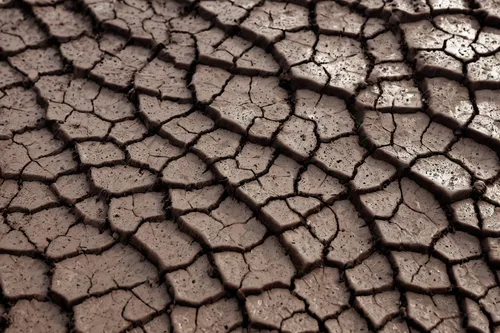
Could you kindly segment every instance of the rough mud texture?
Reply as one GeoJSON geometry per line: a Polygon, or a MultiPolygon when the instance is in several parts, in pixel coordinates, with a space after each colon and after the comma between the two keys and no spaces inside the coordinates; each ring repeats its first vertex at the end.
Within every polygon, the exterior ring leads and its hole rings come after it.
{"type": "Polygon", "coordinates": [[[305,0],[0,0],[0,332],[111,333],[246,333],[269,332],[298,333],[396,332],[407,333],[500,332],[500,83],[500,2],[496,0],[305,0]]]}

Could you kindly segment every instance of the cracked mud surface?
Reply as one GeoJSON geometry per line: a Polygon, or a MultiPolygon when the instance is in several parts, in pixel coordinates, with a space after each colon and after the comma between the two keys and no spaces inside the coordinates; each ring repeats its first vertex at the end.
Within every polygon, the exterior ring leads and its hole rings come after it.
{"type": "Polygon", "coordinates": [[[405,333],[500,332],[500,156],[500,2],[493,0],[295,0],[291,2],[267,0],[0,0],[0,332],[152,333],[257,332],[310,333],[400,332],[405,333]]]}

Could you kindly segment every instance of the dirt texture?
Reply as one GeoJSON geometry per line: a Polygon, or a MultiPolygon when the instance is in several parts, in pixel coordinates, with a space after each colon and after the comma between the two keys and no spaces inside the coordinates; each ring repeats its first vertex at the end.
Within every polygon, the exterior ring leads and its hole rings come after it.
{"type": "Polygon", "coordinates": [[[500,23],[500,0],[0,0],[0,332],[95,333],[364,333],[500,333],[500,23]]]}

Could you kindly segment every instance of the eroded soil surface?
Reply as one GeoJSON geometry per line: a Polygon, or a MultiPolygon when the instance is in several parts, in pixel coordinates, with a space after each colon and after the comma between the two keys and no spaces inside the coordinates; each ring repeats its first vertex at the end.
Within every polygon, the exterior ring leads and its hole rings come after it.
{"type": "Polygon", "coordinates": [[[390,332],[408,333],[500,332],[500,95],[500,12],[499,0],[295,0],[291,3],[269,0],[0,0],[0,332],[156,333],[255,332],[307,333],[390,332]]]}

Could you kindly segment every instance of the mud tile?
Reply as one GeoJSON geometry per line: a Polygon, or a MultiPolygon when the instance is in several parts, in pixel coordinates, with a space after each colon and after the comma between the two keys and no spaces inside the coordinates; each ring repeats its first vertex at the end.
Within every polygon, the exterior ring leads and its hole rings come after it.
{"type": "Polygon", "coordinates": [[[367,151],[359,145],[359,140],[358,136],[350,136],[348,137],[341,138],[329,143],[322,143],[314,156],[313,161],[319,164],[323,168],[342,178],[351,178],[357,165],[363,160],[363,158],[367,151]]]}
{"type": "Polygon", "coordinates": [[[65,302],[70,305],[90,295],[101,294],[114,289],[132,287],[146,281],[157,277],[157,270],[151,263],[147,262],[141,254],[129,246],[119,244],[105,251],[98,255],[90,254],[85,254],[64,260],[56,263],[51,282],[51,291],[60,297],[65,302]]]}
{"type": "Polygon", "coordinates": [[[248,133],[248,138],[253,141],[262,144],[271,144],[271,140],[273,139],[273,135],[279,130],[280,122],[267,119],[263,117],[257,117],[259,118],[254,118],[253,125],[249,128],[248,133]]]}
{"type": "Polygon", "coordinates": [[[333,1],[323,1],[318,3],[317,3],[315,11],[316,17],[316,22],[318,25],[320,33],[338,33],[353,37],[359,36],[361,33],[362,26],[365,20],[363,17],[356,13],[351,11],[348,6],[342,6],[333,1]]]}
{"type": "Polygon", "coordinates": [[[466,170],[456,163],[441,155],[437,155],[427,158],[419,159],[412,168],[413,173],[430,189],[439,193],[447,200],[454,201],[467,198],[467,197],[471,192],[471,177],[466,170]],[[435,170],[441,170],[438,172],[435,170]]]}
{"type": "Polygon", "coordinates": [[[76,174],[72,175],[68,175],[59,177],[51,186],[55,193],[64,200],[72,204],[81,199],[87,196],[90,192],[89,184],[85,174],[76,174]]]}
{"type": "Polygon", "coordinates": [[[35,81],[39,78],[40,75],[57,73],[63,69],[63,65],[62,60],[57,49],[50,47],[51,48],[35,49],[30,49],[9,58],[9,63],[14,67],[27,76],[30,80],[35,81]]]}
{"type": "Polygon", "coordinates": [[[76,150],[79,156],[80,161],[85,165],[96,166],[102,166],[108,164],[114,164],[122,161],[125,159],[125,155],[115,144],[107,142],[89,141],[84,142],[76,144],[76,150]]]}
{"type": "Polygon", "coordinates": [[[199,245],[193,241],[189,235],[179,231],[177,225],[169,220],[164,222],[149,222],[142,224],[133,237],[132,241],[146,252],[149,258],[158,265],[161,271],[177,269],[181,267],[185,266],[193,261],[196,255],[201,249],[199,245]],[[165,242],[165,236],[168,235],[168,242],[165,242]]]}
{"type": "Polygon", "coordinates": [[[374,253],[358,265],[345,271],[346,273],[347,282],[357,295],[378,292],[389,289],[392,285],[393,281],[393,272],[390,263],[386,257],[378,253],[374,253]]]}
{"type": "Polygon", "coordinates": [[[445,41],[453,36],[441,30],[435,28],[432,23],[426,20],[415,22],[402,24],[401,27],[405,35],[405,39],[407,44],[409,48],[414,49],[442,49],[444,45],[445,41]]]}
{"type": "MultiPolygon", "coordinates": [[[[329,77],[326,70],[321,66],[312,61],[307,63],[302,63],[298,64],[290,69],[290,73],[293,81],[297,87],[304,88],[309,87],[317,91],[323,89],[329,82],[329,77]]],[[[339,93],[345,93],[343,90],[339,93]]],[[[350,87],[349,85],[346,86],[350,87]]]]}
{"type": "Polygon", "coordinates": [[[411,333],[406,322],[400,318],[396,318],[391,320],[378,332],[383,333],[411,333]]]}
{"type": "MultiPolygon", "coordinates": [[[[195,36],[188,33],[181,33],[173,32],[170,36],[170,43],[167,48],[160,51],[158,57],[161,59],[168,60],[174,63],[176,67],[188,70],[191,65],[195,60],[196,56],[195,41],[195,36]]],[[[162,30],[161,33],[163,39],[168,34],[164,34],[162,30]]],[[[159,26],[155,24],[152,28],[156,28],[159,26]]]]}
{"type": "Polygon", "coordinates": [[[380,160],[370,156],[364,160],[364,161],[357,169],[357,171],[352,183],[355,189],[359,191],[371,191],[375,190],[380,189],[383,183],[387,181],[391,178],[396,174],[396,169],[392,165],[380,160]]]}
{"type": "Polygon", "coordinates": [[[461,264],[452,266],[452,273],[456,282],[458,289],[462,292],[475,299],[478,299],[484,296],[490,288],[494,287],[496,284],[494,275],[483,260],[479,259],[480,260],[474,260],[461,264]]]}
{"type": "MultiPolygon", "coordinates": [[[[378,34],[385,30],[385,21],[381,19],[372,17],[369,17],[366,21],[363,28],[363,36],[366,38],[372,38],[378,34]]],[[[358,4],[361,6],[365,5],[369,1],[363,1],[358,4]]],[[[377,3],[378,0],[373,1],[377,3]]]]}
{"type": "Polygon", "coordinates": [[[13,180],[5,180],[0,178],[0,209],[5,209],[10,203],[13,198],[17,195],[19,188],[17,181],[13,180]]]}
{"type": "Polygon", "coordinates": [[[330,176],[314,165],[310,164],[307,168],[306,171],[301,174],[298,186],[299,192],[306,194],[315,195],[321,196],[324,201],[329,202],[333,201],[336,198],[343,192],[345,191],[345,188],[337,179],[330,176]]]}
{"type": "Polygon", "coordinates": [[[499,88],[498,80],[500,79],[500,71],[498,70],[500,63],[500,54],[496,53],[496,54],[489,56],[479,58],[477,61],[467,64],[467,69],[468,77],[473,89],[484,89],[499,88]]]}
{"type": "Polygon", "coordinates": [[[495,111],[500,102],[497,91],[487,90],[480,90],[476,92],[476,103],[478,108],[479,114],[476,115],[469,126],[471,133],[481,139],[486,140],[496,145],[500,144],[500,134],[497,127],[497,123],[498,119],[495,111]]]}
{"type": "Polygon", "coordinates": [[[240,144],[241,136],[239,135],[223,129],[218,129],[216,130],[205,134],[201,136],[193,147],[193,151],[199,154],[207,163],[211,163],[216,160],[234,156],[237,152],[240,144]]]}
{"type": "Polygon", "coordinates": [[[0,249],[8,253],[21,254],[27,254],[29,255],[35,253],[35,245],[31,244],[26,235],[22,232],[11,227],[5,220],[3,216],[0,219],[0,249]]]}
{"type": "Polygon", "coordinates": [[[3,139],[11,138],[15,132],[21,132],[27,129],[31,129],[36,127],[42,123],[44,115],[42,107],[37,104],[35,91],[25,89],[21,87],[14,87],[3,91],[4,95],[0,93],[0,138],[3,139]]]}
{"type": "Polygon", "coordinates": [[[50,283],[48,273],[50,268],[43,261],[24,256],[16,256],[0,254],[0,277],[3,296],[12,301],[21,298],[34,298],[42,300],[47,296],[48,288],[50,283]]]}
{"type": "Polygon", "coordinates": [[[334,91],[338,92],[343,97],[347,97],[353,95],[358,86],[365,84],[365,79],[368,69],[368,61],[363,55],[360,43],[350,38],[342,37],[320,35],[319,40],[316,46],[316,53],[314,58],[316,63],[321,64],[325,71],[330,74],[330,79],[327,86],[334,91]]]}
{"type": "Polygon", "coordinates": [[[237,59],[248,49],[253,45],[249,42],[237,36],[233,36],[225,39],[225,34],[222,30],[215,29],[213,33],[218,38],[209,38],[209,43],[198,44],[200,54],[199,57],[201,62],[226,69],[232,68],[237,59]],[[221,40],[217,43],[211,43],[210,39],[214,40],[217,39],[221,40]]]}
{"type": "Polygon", "coordinates": [[[47,129],[43,128],[38,130],[28,131],[20,134],[16,134],[13,139],[14,142],[21,144],[26,148],[31,159],[35,159],[53,154],[61,151],[65,143],[55,138],[53,134],[47,129]]]}
{"type": "Polygon", "coordinates": [[[28,238],[32,244],[36,246],[39,252],[44,253],[51,241],[58,237],[66,234],[70,226],[71,226],[77,221],[74,215],[70,213],[69,209],[64,207],[59,207],[41,211],[37,213],[33,214],[13,213],[8,215],[7,220],[10,226],[14,229],[21,230],[28,238]]]}
{"type": "Polygon", "coordinates": [[[490,262],[491,263],[496,266],[500,266],[500,238],[494,238],[490,237],[485,239],[484,244],[485,250],[488,254],[488,258],[490,262]]]}
{"type": "Polygon", "coordinates": [[[2,76],[2,80],[0,82],[0,88],[6,88],[12,85],[14,85],[19,84],[24,82],[24,76],[19,72],[8,64],[7,62],[1,60],[0,65],[0,75],[2,76]]]}
{"type": "Polygon", "coordinates": [[[280,232],[297,226],[301,223],[301,219],[299,215],[291,209],[285,200],[272,200],[266,205],[262,207],[261,212],[264,218],[271,229],[280,232]]]}
{"type": "Polygon", "coordinates": [[[241,285],[240,292],[244,294],[255,293],[261,292],[272,287],[286,287],[290,286],[293,277],[295,273],[295,269],[289,257],[288,257],[275,236],[271,236],[265,240],[262,244],[256,247],[249,252],[245,253],[244,256],[249,268],[249,272],[245,276],[241,285]]]}
{"type": "Polygon", "coordinates": [[[491,27],[484,27],[479,33],[475,44],[473,44],[474,49],[478,54],[483,55],[494,52],[498,51],[500,47],[499,43],[500,41],[500,35],[499,30],[491,27]]]}
{"type": "Polygon", "coordinates": [[[68,61],[72,64],[74,68],[80,71],[89,71],[101,60],[103,56],[103,52],[99,48],[98,43],[93,39],[86,36],[82,36],[74,40],[61,44],[60,49],[61,55],[68,61]]]}
{"type": "Polygon", "coordinates": [[[125,237],[136,231],[140,223],[145,220],[156,220],[165,218],[165,213],[163,210],[163,206],[164,194],[157,192],[149,192],[147,193],[139,193],[124,197],[111,199],[109,207],[108,219],[110,223],[111,229],[116,231],[125,237]]]}
{"type": "Polygon", "coordinates": [[[500,231],[500,226],[498,218],[498,214],[500,213],[500,209],[496,206],[489,203],[482,201],[478,201],[477,205],[479,209],[479,216],[482,221],[482,231],[486,234],[498,236],[500,231]]]}
{"type": "Polygon", "coordinates": [[[241,23],[241,27],[245,36],[252,41],[258,41],[265,45],[278,41],[285,31],[293,31],[308,26],[308,12],[306,8],[292,4],[275,2],[267,2],[262,6],[254,8],[249,17],[241,23]]]}
{"type": "Polygon", "coordinates": [[[287,37],[274,44],[274,47],[277,54],[283,59],[281,65],[285,67],[284,69],[288,69],[293,66],[310,59],[313,54],[313,48],[316,37],[312,31],[308,30],[302,30],[297,32],[286,32],[285,35],[287,37]]]}
{"type": "MultiPolygon", "coordinates": [[[[167,138],[176,145],[183,147],[189,145],[203,132],[208,131],[214,127],[214,121],[197,111],[184,117],[173,119],[162,126],[159,131],[159,135],[167,138]]],[[[183,109],[179,110],[183,112],[183,109]]]]}
{"type": "Polygon", "coordinates": [[[376,64],[372,70],[368,79],[368,82],[377,82],[383,80],[401,80],[409,78],[411,75],[411,71],[409,67],[405,63],[401,62],[390,62],[388,63],[384,63],[376,64]]]}
{"type": "Polygon", "coordinates": [[[171,316],[171,320],[172,324],[173,332],[195,332],[196,329],[197,309],[189,307],[180,306],[176,306],[172,309],[171,316]]]}
{"type": "Polygon", "coordinates": [[[284,232],[281,237],[284,246],[290,254],[292,259],[299,271],[306,272],[309,268],[322,262],[323,246],[310,232],[307,228],[300,226],[298,228],[284,232]]]}
{"type": "MultiPolygon", "coordinates": [[[[238,169],[248,172],[250,175],[247,179],[253,178],[257,175],[262,174],[267,168],[271,162],[273,157],[274,149],[267,147],[251,143],[246,143],[236,157],[234,162],[238,167],[238,169]]],[[[219,171],[224,177],[228,177],[230,182],[237,183],[237,181],[233,181],[232,172],[233,169],[226,170],[224,167],[216,167],[219,171]]]]}
{"type": "Polygon", "coordinates": [[[468,228],[474,230],[479,230],[479,221],[475,211],[473,199],[468,199],[460,201],[456,202],[451,205],[451,209],[453,214],[454,219],[457,223],[459,225],[467,229],[468,228]]]}
{"type": "Polygon", "coordinates": [[[120,145],[124,145],[142,139],[147,134],[147,130],[143,123],[138,119],[132,120],[126,120],[121,122],[115,123],[108,135],[111,138],[120,145]]]}
{"type": "Polygon", "coordinates": [[[122,50],[115,56],[109,55],[105,55],[102,61],[100,62],[91,70],[90,75],[108,85],[119,88],[126,88],[133,80],[134,74],[146,64],[149,54],[149,50],[141,47],[132,45],[127,47],[122,50]]]}
{"type": "Polygon", "coordinates": [[[236,27],[241,20],[244,19],[247,14],[246,12],[258,3],[255,1],[248,1],[246,5],[241,7],[231,1],[200,1],[200,9],[209,17],[217,22],[221,26],[227,28],[232,28],[236,27]]]}
{"type": "Polygon", "coordinates": [[[407,310],[409,318],[416,322],[420,326],[426,330],[430,330],[434,328],[438,329],[438,325],[445,323],[447,319],[460,318],[460,311],[454,296],[439,295],[429,296],[409,292],[405,294],[408,305],[407,306],[407,310]]]}
{"type": "Polygon", "coordinates": [[[322,204],[320,200],[313,197],[301,196],[293,196],[295,197],[290,197],[286,199],[287,203],[292,210],[296,212],[300,215],[305,217],[310,215],[321,207],[322,204]]]}
{"type": "Polygon", "coordinates": [[[29,164],[31,160],[29,156],[26,148],[22,145],[15,142],[11,140],[2,140],[0,143],[0,152],[3,157],[0,161],[0,169],[2,177],[15,177],[20,175],[23,171],[25,167],[29,164]]]}
{"type": "Polygon", "coordinates": [[[50,302],[42,302],[32,299],[34,300],[21,300],[15,303],[9,312],[9,325],[4,332],[9,333],[35,331],[42,333],[61,333],[66,332],[69,319],[59,306],[50,302]]]}
{"type": "MultiPolygon", "coordinates": [[[[213,250],[224,250],[239,251],[248,250],[260,242],[264,237],[267,231],[265,227],[260,221],[255,218],[247,217],[240,219],[234,214],[222,216],[212,213],[212,216],[202,213],[194,212],[180,217],[180,225],[190,234],[201,240],[213,250]]],[[[233,203],[235,209],[247,210],[248,208],[242,204],[237,202],[232,199],[226,199],[220,205],[225,205],[228,200],[233,203]]]]}
{"type": "Polygon", "coordinates": [[[460,11],[469,9],[469,6],[467,1],[461,0],[448,0],[444,1],[434,0],[430,0],[429,5],[433,11],[433,12],[437,13],[441,12],[460,11]]]}
{"type": "Polygon", "coordinates": [[[432,195],[412,181],[405,178],[401,182],[401,186],[403,197],[403,204],[400,205],[394,215],[389,221],[379,220],[375,220],[376,231],[381,237],[384,244],[388,246],[399,248],[403,245],[412,248],[428,249],[433,239],[448,226],[448,222],[446,218],[445,214],[440,205],[432,195]]]}
{"type": "Polygon", "coordinates": [[[418,51],[415,56],[416,70],[423,75],[429,77],[443,77],[455,80],[460,80],[463,76],[462,63],[458,60],[447,54],[442,51],[436,50],[430,50],[428,51],[418,51]]]}
{"type": "Polygon", "coordinates": [[[341,333],[349,330],[362,333],[369,332],[368,326],[366,321],[360,315],[356,310],[352,309],[348,309],[340,314],[337,319],[331,319],[326,321],[325,324],[328,333],[341,333]]]}
{"type": "Polygon", "coordinates": [[[497,286],[489,290],[485,297],[480,300],[479,303],[490,316],[491,319],[494,324],[497,325],[500,323],[500,287],[497,286]]]}
{"type": "Polygon", "coordinates": [[[338,230],[334,235],[328,248],[328,252],[326,257],[327,261],[337,265],[350,265],[357,261],[362,260],[369,255],[372,245],[372,236],[365,221],[360,218],[358,213],[349,201],[337,201],[332,207],[337,220],[338,230]]]}
{"type": "Polygon", "coordinates": [[[375,60],[377,64],[378,63],[386,61],[403,61],[403,55],[400,49],[400,44],[399,40],[392,32],[388,31],[374,38],[367,41],[368,50],[375,60]]]}
{"type": "Polygon", "coordinates": [[[169,318],[166,313],[161,315],[154,318],[148,322],[143,326],[144,331],[138,332],[139,333],[145,332],[146,333],[162,333],[165,327],[170,327],[170,322],[169,318]]]}
{"type": "Polygon", "coordinates": [[[246,262],[243,254],[236,252],[218,252],[213,254],[214,262],[218,270],[221,277],[223,283],[225,287],[235,290],[240,288],[242,281],[246,275],[249,271],[249,268],[246,262]]]}
{"type": "Polygon", "coordinates": [[[133,301],[137,299],[130,291],[117,290],[99,297],[92,297],[79,304],[74,307],[74,312],[75,330],[80,333],[95,332],[119,332],[130,327],[133,323],[126,319],[126,311],[129,305],[134,304],[133,301]]]}
{"type": "Polygon", "coordinates": [[[474,40],[480,27],[480,25],[474,17],[466,15],[460,14],[447,14],[445,15],[441,15],[434,18],[434,21],[438,27],[447,32],[454,35],[460,36],[469,40],[474,40]]]}
{"type": "Polygon", "coordinates": [[[138,90],[158,96],[163,99],[166,98],[171,98],[186,101],[191,99],[191,94],[186,85],[185,79],[186,73],[184,70],[176,69],[173,64],[162,61],[157,58],[147,64],[143,69],[136,73],[134,81],[134,85],[138,90]]]}
{"type": "Polygon", "coordinates": [[[216,279],[211,277],[213,268],[208,260],[207,256],[202,256],[184,270],[179,270],[166,274],[166,280],[171,285],[174,295],[175,301],[192,305],[197,306],[222,297],[224,293],[224,289],[221,283],[216,279]]]}
{"type": "Polygon", "coordinates": [[[2,21],[2,26],[0,29],[0,49],[4,52],[8,54],[18,53],[28,47],[33,47],[38,46],[47,41],[48,37],[31,16],[23,12],[18,8],[2,8],[2,12],[0,15],[0,21],[2,21]]]}
{"type": "Polygon", "coordinates": [[[161,171],[167,162],[168,161],[181,155],[182,154],[182,150],[174,146],[167,140],[166,140],[156,135],[154,136],[147,137],[143,140],[132,144],[127,147],[127,151],[130,156],[130,161],[137,164],[147,166],[157,172],[161,171]]]}
{"type": "Polygon", "coordinates": [[[28,164],[24,169],[22,175],[22,179],[46,181],[53,181],[61,175],[74,172],[78,169],[78,163],[73,159],[74,152],[68,149],[56,155],[39,158],[39,159],[28,164]]]}
{"type": "Polygon", "coordinates": [[[481,309],[479,305],[474,301],[470,299],[466,298],[464,304],[465,311],[468,318],[467,324],[467,328],[479,332],[489,332],[489,323],[488,319],[481,309]]]}
{"type": "Polygon", "coordinates": [[[340,135],[351,133],[354,128],[354,123],[344,101],[332,96],[321,95],[307,90],[299,90],[296,92],[295,113],[296,115],[305,119],[310,119],[316,123],[316,131],[319,137],[323,141],[330,140],[340,135]]]}
{"type": "Polygon", "coordinates": [[[209,186],[199,189],[192,190],[174,189],[169,190],[169,194],[172,204],[171,206],[172,212],[175,216],[181,215],[187,212],[195,210],[206,210],[215,206],[220,199],[224,192],[224,187],[220,185],[213,186],[209,186]]]}
{"type": "Polygon", "coordinates": [[[293,160],[282,155],[280,155],[269,169],[268,173],[251,182],[241,185],[236,191],[238,196],[242,197],[247,205],[254,207],[260,207],[272,198],[283,196],[294,193],[294,187],[293,183],[299,169],[299,165],[293,160]]]}
{"type": "Polygon", "coordinates": [[[98,189],[113,194],[118,195],[127,193],[138,192],[151,188],[156,181],[156,177],[148,171],[128,166],[119,165],[117,166],[111,167],[91,168],[90,173],[92,184],[98,189]]]}
{"type": "Polygon", "coordinates": [[[464,138],[455,143],[449,153],[451,157],[458,160],[467,168],[472,171],[475,177],[485,180],[494,177],[498,172],[498,156],[493,150],[470,139],[464,138]]]}
{"type": "Polygon", "coordinates": [[[240,311],[238,303],[235,299],[224,299],[212,304],[203,306],[198,309],[197,318],[197,330],[204,331],[204,330],[211,331],[229,331],[242,324],[243,320],[243,317],[240,311]]]}
{"type": "Polygon", "coordinates": [[[252,125],[255,118],[264,117],[269,120],[278,121],[284,120],[290,114],[290,107],[287,102],[287,94],[285,90],[279,86],[279,80],[276,78],[271,78],[236,76],[229,81],[226,86],[223,93],[214,100],[210,105],[210,109],[219,120],[232,131],[244,133],[252,125]]]}
{"type": "Polygon", "coordinates": [[[338,233],[338,220],[336,214],[332,208],[333,207],[324,207],[323,209],[316,213],[309,216],[306,222],[309,227],[316,238],[320,240],[321,242],[326,243],[332,240],[338,233]]]}
{"type": "Polygon", "coordinates": [[[446,265],[436,258],[423,254],[412,252],[392,252],[391,256],[398,270],[397,280],[407,288],[411,290],[437,292],[443,292],[452,286],[451,285],[446,269],[446,265]]]}
{"type": "Polygon", "coordinates": [[[379,328],[385,325],[394,315],[398,313],[401,305],[399,292],[395,291],[388,291],[372,295],[362,296],[357,296],[355,299],[355,304],[365,315],[375,328],[379,328]]]}
{"type": "Polygon", "coordinates": [[[21,184],[20,189],[16,196],[12,200],[9,207],[10,210],[22,211],[31,212],[52,206],[53,206],[58,202],[56,197],[47,185],[38,182],[32,181],[26,181],[21,184]]]}
{"type": "Polygon", "coordinates": [[[340,279],[340,274],[337,268],[324,267],[315,269],[300,279],[295,280],[295,287],[294,292],[306,302],[309,311],[323,320],[341,312],[343,308],[348,307],[349,295],[349,291],[340,279]]]}
{"type": "Polygon", "coordinates": [[[75,212],[78,216],[82,217],[84,222],[95,226],[100,227],[105,224],[107,215],[108,207],[105,201],[97,197],[90,197],[80,202],[75,205],[75,212]]]}
{"type": "Polygon", "coordinates": [[[419,91],[409,79],[404,81],[384,81],[380,84],[382,92],[377,101],[377,109],[381,111],[402,112],[400,113],[418,111],[422,109],[422,98],[419,91]]]}
{"type": "Polygon", "coordinates": [[[249,74],[262,75],[275,75],[280,69],[280,67],[273,57],[263,49],[257,46],[254,46],[240,56],[240,58],[235,61],[236,69],[244,74],[251,75],[249,74]]]}
{"type": "Polygon", "coordinates": [[[317,320],[312,317],[306,313],[296,313],[291,318],[285,319],[282,323],[282,333],[293,333],[314,332],[319,332],[319,326],[317,320]]]}
{"type": "Polygon", "coordinates": [[[293,316],[293,314],[305,310],[304,302],[292,295],[288,290],[282,289],[273,289],[257,296],[250,296],[246,298],[245,307],[246,311],[248,314],[250,323],[255,325],[262,326],[273,329],[280,329],[284,320],[293,316]]]}
{"type": "Polygon", "coordinates": [[[52,7],[48,6],[38,7],[33,7],[33,11],[36,17],[47,27],[50,34],[62,42],[78,37],[84,33],[91,33],[91,22],[82,15],[72,10],[64,4],[60,4],[52,7]]]}
{"type": "MultiPolygon", "coordinates": [[[[111,124],[108,122],[104,121],[90,113],[74,112],[69,112],[63,123],[59,124],[59,129],[64,139],[72,141],[73,140],[95,140],[104,139],[109,131],[111,124]]],[[[49,119],[53,121],[57,119],[49,119]]]]}
{"type": "Polygon", "coordinates": [[[443,78],[434,78],[430,79],[425,79],[423,85],[428,95],[429,111],[431,115],[438,117],[441,121],[449,126],[458,127],[462,126],[470,119],[474,112],[469,98],[469,94],[466,88],[461,86],[455,81],[448,80],[443,78]],[[453,103],[443,103],[448,99],[453,101],[453,103]]]}
{"type": "Polygon", "coordinates": [[[196,96],[199,102],[206,103],[210,102],[215,96],[221,93],[225,84],[230,78],[230,73],[218,68],[210,67],[201,65],[196,67],[195,74],[193,75],[192,82],[194,88],[196,92],[196,96]]]}
{"type": "Polygon", "coordinates": [[[168,163],[162,172],[162,181],[172,186],[183,187],[196,186],[201,187],[210,184],[214,179],[212,172],[209,170],[207,165],[196,155],[192,153],[189,153],[184,156],[168,163]],[[186,173],[187,169],[191,172],[186,173]]]}
{"type": "Polygon", "coordinates": [[[447,234],[438,240],[434,247],[435,251],[441,256],[449,262],[452,263],[468,260],[481,255],[481,246],[479,240],[475,237],[467,233],[459,231],[447,234]]]}
{"type": "Polygon", "coordinates": [[[315,134],[316,127],[314,122],[303,119],[295,116],[291,116],[280,129],[276,142],[279,147],[289,152],[295,160],[303,160],[308,158],[315,148],[317,144],[317,140],[315,134]]]}
{"type": "Polygon", "coordinates": [[[74,256],[80,253],[98,253],[111,246],[115,241],[108,231],[100,232],[97,228],[80,223],[71,227],[66,234],[58,236],[52,240],[46,250],[45,254],[50,258],[56,260],[63,259],[67,257],[74,256]]]}
{"type": "Polygon", "coordinates": [[[380,218],[382,219],[391,217],[402,197],[401,191],[398,182],[392,182],[378,191],[360,195],[360,200],[363,214],[369,219],[380,218]]]}

